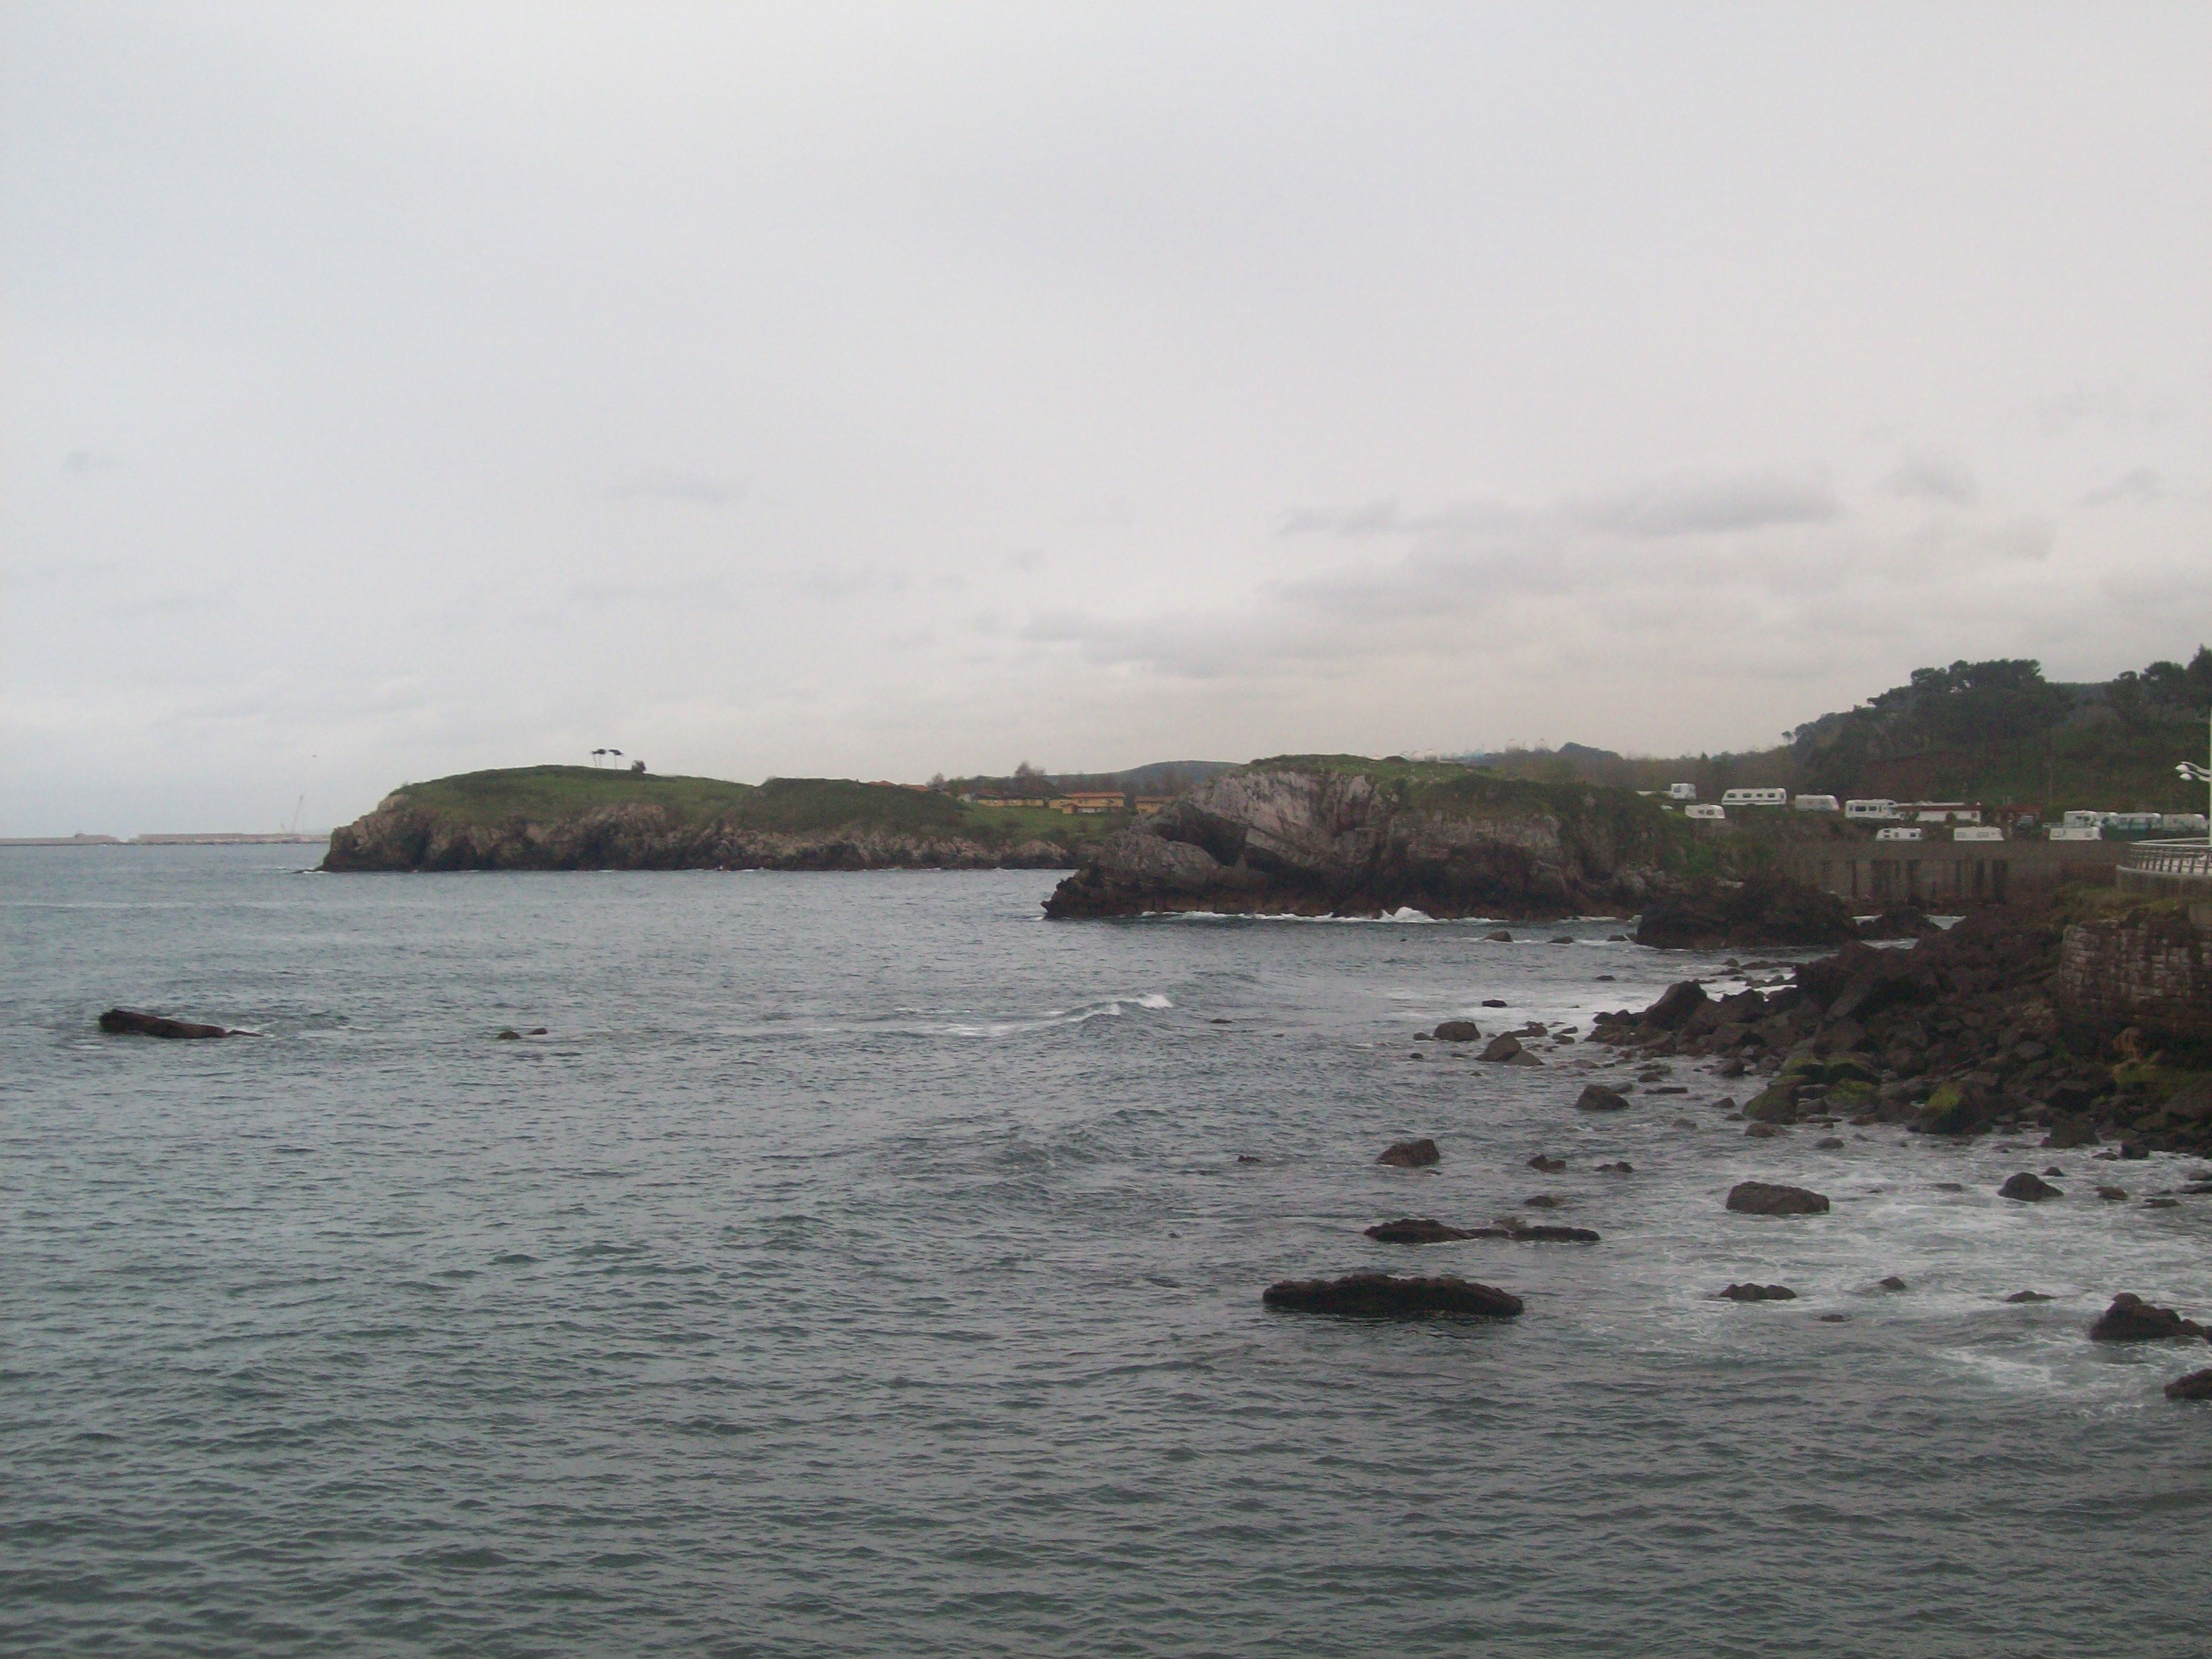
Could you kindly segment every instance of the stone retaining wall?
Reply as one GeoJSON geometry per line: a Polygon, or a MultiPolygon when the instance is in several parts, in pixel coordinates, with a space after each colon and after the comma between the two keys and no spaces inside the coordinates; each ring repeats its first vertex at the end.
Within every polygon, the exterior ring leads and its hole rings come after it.
{"type": "Polygon", "coordinates": [[[2140,1025],[2156,1032],[2212,1040],[2212,933],[2179,915],[2160,915],[2126,921],[2070,925],[2064,933],[2058,979],[2058,992],[2069,1012],[2077,1018],[2103,1025],[2140,1025]]]}

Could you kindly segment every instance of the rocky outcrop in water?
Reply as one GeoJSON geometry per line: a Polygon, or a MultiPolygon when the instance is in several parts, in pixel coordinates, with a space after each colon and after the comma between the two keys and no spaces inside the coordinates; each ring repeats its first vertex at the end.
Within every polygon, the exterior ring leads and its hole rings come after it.
{"type": "Polygon", "coordinates": [[[1793,1216],[1828,1212],[1831,1201],[1822,1194],[1799,1187],[1757,1182],[1743,1182],[1730,1189],[1724,1206],[1729,1212],[1763,1216],[1793,1216]]]}
{"type": "Polygon", "coordinates": [[[1378,1164],[1406,1168],[1425,1168],[1437,1164],[1440,1160],[1440,1152],[1433,1139],[1421,1138],[1395,1143],[1376,1159],[1378,1164]]]}
{"type": "Polygon", "coordinates": [[[1500,1289],[1452,1277],[1402,1278],[1368,1272],[1334,1279],[1287,1280],[1271,1285],[1262,1294],[1263,1304],[1271,1308],[1365,1318],[1419,1317],[1434,1314],[1509,1319],[1524,1311],[1522,1299],[1500,1289]]]}
{"type": "Polygon", "coordinates": [[[2088,1331],[2091,1340],[2118,1343],[2167,1340],[2178,1337],[2212,1338],[2204,1327],[2170,1309],[2152,1305],[2133,1293],[2120,1292],[2088,1331]]]}
{"type": "Polygon", "coordinates": [[[1054,918],[1122,916],[1156,912],[1377,915],[1411,907],[1434,916],[1507,915],[1543,918],[1639,908],[1679,860],[1678,842],[1662,813],[1629,791],[1531,784],[1455,767],[1364,769],[1358,763],[1283,762],[1218,778],[1109,841],[1049,897],[1045,912],[1054,918]]]}
{"type": "Polygon", "coordinates": [[[191,1022],[117,1007],[99,1015],[99,1028],[106,1034],[131,1034],[170,1040],[217,1039],[244,1034],[219,1025],[191,1022]]]}
{"type": "Polygon", "coordinates": [[[1643,912],[1635,937],[1636,943],[1652,946],[1708,949],[1764,945],[1827,946],[1857,938],[1857,927],[1841,899],[1772,871],[1762,871],[1739,883],[1709,878],[1683,884],[1656,897],[1643,912]]]}

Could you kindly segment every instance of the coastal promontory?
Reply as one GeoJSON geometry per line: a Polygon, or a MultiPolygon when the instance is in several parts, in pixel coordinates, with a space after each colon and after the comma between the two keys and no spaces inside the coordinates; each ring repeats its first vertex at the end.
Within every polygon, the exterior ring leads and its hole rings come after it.
{"type": "Polygon", "coordinates": [[[1516,780],[1456,764],[1297,756],[1262,762],[1209,781],[1160,811],[1112,836],[1046,902],[1047,915],[1060,919],[1166,912],[1376,915],[1409,907],[1438,917],[1492,916],[1553,918],[1589,912],[1629,913],[1680,882],[1689,859],[1687,826],[1632,790],[1516,780]]]}
{"type": "Polygon", "coordinates": [[[759,786],[712,779],[554,765],[482,771],[400,787],[359,820],[334,830],[322,869],[331,872],[750,868],[800,871],[896,868],[1068,868],[1079,864],[1121,816],[1077,817],[1049,811],[969,805],[939,791],[842,780],[772,778],[759,786]]]}

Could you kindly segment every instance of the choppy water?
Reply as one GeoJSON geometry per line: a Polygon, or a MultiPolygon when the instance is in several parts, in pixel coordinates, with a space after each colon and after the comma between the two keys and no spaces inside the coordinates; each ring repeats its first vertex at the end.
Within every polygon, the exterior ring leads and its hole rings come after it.
{"type": "Polygon", "coordinates": [[[1542,1071],[1409,1058],[1411,1032],[1467,1012],[1488,1029],[1636,1005],[1708,960],[1602,943],[1489,945],[1474,925],[1038,921],[1049,873],[308,877],[270,848],[5,853],[6,977],[0,993],[0,1647],[11,1654],[957,1655],[2189,1655],[2212,1648],[2212,1413],[2160,1397],[2204,1347],[2093,1348],[2083,1328],[2115,1290],[2212,1310],[2212,1200],[2159,1212],[2092,1198],[2091,1172],[2142,1193],[2179,1182],[2179,1160],[2098,1166],[2071,1152],[2063,1203],[2002,1204],[1995,1182],[2052,1158],[1869,1139],[1747,1141],[1711,1109],[1712,1083],[1595,1121],[1567,1109],[1602,1049],[1552,1050],[1542,1071]],[[1522,1293],[1529,1311],[1510,1325],[1358,1326],[1261,1311],[1270,1279],[1374,1266],[1459,1272],[1522,1293]],[[1603,1245],[1379,1247],[1360,1228],[1405,1212],[1480,1223],[1547,1190],[1603,1245]],[[260,1040],[181,1045],[97,1036],[91,1017],[115,1002],[258,1027],[260,1040]],[[1727,1216],[1721,1194],[1743,1176],[1804,1180],[1836,1199],[1831,1216],[1797,1223],[1727,1216]],[[1411,1133],[1440,1140],[1438,1173],[1378,1169],[1375,1152],[1411,1133]],[[1741,1308],[1711,1297],[1738,1278],[1793,1285],[1797,1303],[1741,1308]]]}

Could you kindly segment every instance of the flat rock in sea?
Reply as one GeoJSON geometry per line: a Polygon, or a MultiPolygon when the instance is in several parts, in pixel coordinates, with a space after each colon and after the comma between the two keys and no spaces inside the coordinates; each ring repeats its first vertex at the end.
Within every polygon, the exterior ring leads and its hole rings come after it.
{"type": "Polygon", "coordinates": [[[2185,1375],[2166,1384],[2163,1392],[2167,1398],[2182,1401],[2212,1401],[2212,1369],[2205,1369],[2185,1375]]]}
{"type": "Polygon", "coordinates": [[[1718,1297],[1742,1303],[1750,1303],[1796,1299],[1796,1293],[1788,1287],[1778,1285],[1762,1285],[1753,1283],[1731,1284],[1717,1294],[1718,1297]]]}
{"type": "Polygon", "coordinates": [[[2120,1293],[2088,1332],[2091,1340],[2108,1342],[2132,1342],[2165,1340],[2178,1337],[2212,1338],[2212,1333],[2172,1310],[2149,1304],[2134,1293],[2120,1293]]]}
{"type": "Polygon", "coordinates": [[[1630,1103],[1626,1098],[1616,1091],[1604,1085],[1594,1083],[1586,1085],[1574,1103],[1577,1109],[1588,1112],[1607,1112],[1626,1110],[1630,1103]]]}
{"type": "Polygon", "coordinates": [[[1395,1143],[1382,1152],[1376,1161],[1380,1164],[1406,1168],[1425,1168],[1440,1163],[1440,1152],[1433,1139],[1423,1138],[1395,1143]]]}
{"type": "Polygon", "coordinates": [[[1510,1226],[1483,1233],[1483,1237],[1504,1236],[1518,1242],[1595,1243],[1601,1242],[1601,1235],[1590,1229],[1550,1224],[1530,1224],[1520,1222],[1516,1217],[1510,1226]]]}
{"type": "Polygon", "coordinates": [[[2023,1202],[2035,1202],[2063,1196],[2063,1189],[2052,1186],[2030,1172],[2020,1172],[2008,1178],[1997,1190],[2001,1197],[2023,1202]]]}
{"type": "Polygon", "coordinates": [[[2013,1304],[2027,1304],[2047,1302],[2055,1299],[2051,1295],[2029,1290],[2023,1290],[2007,1296],[2004,1299],[2006,1303],[2013,1304]]]}
{"type": "Polygon", "coordinates": [[[1434,1040],[1455,1043],[1468,1042],[1480,1040],[1482,1033],[1474,1022],[1464,1020],[1447,1020],[1436,1026],[1432,1034],[1434,1040]]]}
{"type": "Polygon", "coordinates": [[[106,1034],[133,1034],[167,1039],[216,1039],[241,1034],[219,1025],[185,1021],[132,1010],[112,1008],[98,1016],[99,1028],[106,1034]]]}
{"type": "Polygon", "coordinates": [[[1726,1209],[1741,1213],[1770,1216],[1790,1216],[1826,1213],[1831,1209],[1830,1200],[1826,1196],[1800,1187],[1757,1182],[1741,1182],[1730,1189],[1726,1200],[1726,1209]]]}
{"type": "Polygon", "coordinates": [[[1565,1160],[1540,1153],[1528,1160],[1528,1167],[1544,1173],[1557,1173],[1565,1170],[1567,1166],[1565,1160]]]}
{"type": "Polygon", "coordinates": [[[1907,1282],[1900,1276],[1892,1275],[1884,1278],[1878,1282],[1878,1287],[1887,1291],[1899,1292],[1906,1291],[1909,1287],[1907,1282]]]}
{"type": "Polygon", "coordinates": [[[1477,1237],[1475,1232],[1450,1226],[1431,1218],[1402,1218],[1374,1225],[1364,1230],[1367,1237],[1382,1242],[1413,1244],[1462,1241],[1477,1237]]]}
{"type": "Polygon", "coordinates": [[[1333,1279],[1285,1280],[1268,1286],[1262,1295],[1263,1304],[1270,1308],[1364,1318],[1399,1318],[1446,1315],[1503,1319],[1516,1316],[1524,1310],[1523,1300],[1501,1289],[1449,1276],[1400,1278],[1378,1273],[1360,1273],[1333,1279]]]}

